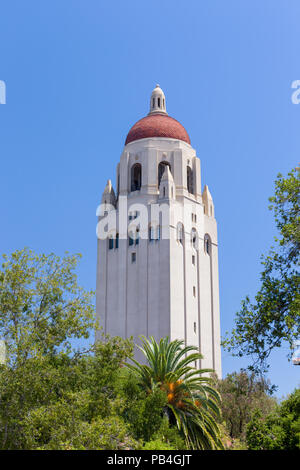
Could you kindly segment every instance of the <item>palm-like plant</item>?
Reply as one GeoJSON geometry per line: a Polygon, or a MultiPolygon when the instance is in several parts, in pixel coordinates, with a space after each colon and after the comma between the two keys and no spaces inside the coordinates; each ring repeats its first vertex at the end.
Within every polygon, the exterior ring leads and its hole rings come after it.
{"type": "Polygon", "coordinates": [[[142,387],[150,394],[157,387],[166,392],[168,402],[166,410],[169,420],[177,424],[178,429],[183,431],[188,447],[194,449],[223,449],[219,429],[216,418],[220,416],[220,397],[218,393],[211,385],[212,378],[201,376],[205,373],[214,371],[210,369],[197,369],[190,364],[202,358],[196,347],[190,346],[184,346],[184,342],[179,340],[169,341],[168,337],[161,339],[158,344],[152,336],[148,339],[141,335],[143,347],[138,346],[147,359],[148,364],[144,365],[132,359],[135,365],[127,364],[128,368],[138,376],[142,387]]]}

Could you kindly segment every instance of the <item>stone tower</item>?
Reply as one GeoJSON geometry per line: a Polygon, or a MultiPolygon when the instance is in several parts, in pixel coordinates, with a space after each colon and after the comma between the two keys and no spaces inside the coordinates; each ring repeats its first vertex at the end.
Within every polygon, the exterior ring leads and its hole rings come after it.
{"type": "MultiPolygon", "coordinates": [[[[186,344],[197,346],[204,357],[197,366],[204,368],[213,368],[221,376],[220,326],[217,228],[212,197],[207,186],[201,191],[201,178],[200,161],[191,145],[189,135],[180,123],[167,114],[165,95],[158,84],[151,94],[149,114],[137,122],[129,131],[116,173],[116,193],[108,179],[98,211],[97,296],[97,315],[104,333],[125,338],[133,336],[135,342],[139,344],[139,335],[153,336],[158,340],[165,336],[184,340],[186,344]]],[[[142,360],[138,350],[135,358],[142,360]]]]}

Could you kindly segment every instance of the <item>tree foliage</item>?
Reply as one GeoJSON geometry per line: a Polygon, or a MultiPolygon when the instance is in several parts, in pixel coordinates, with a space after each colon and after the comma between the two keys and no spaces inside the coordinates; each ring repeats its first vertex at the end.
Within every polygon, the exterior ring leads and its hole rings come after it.
{"type": "Polygon", "coordinates": [[[250,450],[300,450],[300,389],[296,389],[290,396],[279,405],[275,411],[264,417],[260,410],[256,412],[247,427],[247,443],[250,450]]]}
{"type": "Polygon", "coordinates": [[[270,396],[268,392],[269,386],[262,377],[258,377],[253,373],[248,373],[242,369],[239,373],[228,374],[222,381],[215,377],[216,387],[220,394],[222,399],[221,403],[222,419],[225,424],[232,446],[238,440],[243,444],[246,440],[246,428],[251,419],[253,414],[257,409],[261,411],[262,416],[266,416],[276,405],[276,400],[270,396]]]}
{"type": "Polygon", "coordinates": [[[201,374],[213,372],[210,370],[198,370],[190,365],[203,357],[197,352],[197,348],[190,346],[183,346],[183,341],[175,340],[170,342],[167,337],[160,340],[159,345],[152,336],[149,340],[142,336],[143,348],[139,348],[147,358],[148,364],[141,364],[134,360],[134,365],[127,363],[127,367],[135,373],[147,394],[154,394],[159,389],[164,392],[166,401],[165,412],[170,422],[174,422],[185,437],[187,446],[193,449],[218,449],[223,448],[219,428],[215,418],[220,415],[220,397],[218,393],[211,385],[211,379],[201,374]]]}
{"type": "Polygon", "coordinates": [[[134,447],[137,443],[130,437],[126,424],[117,414],[118,401],[114,386],[121,363],[132,353],[132,344],[119,338],[106,339],[88,350],[72,351],[71,344],[72,339],[86,339],[95,326],[95,319],[92,292],[87,292],[78,286],[75,270],[79,257],[67,255],[62,258],[52,255],[38,255],[26,249],[14,253],[9,257],[5,255],[0,274],[0,337],[6,341],[6,361],[0,365],[0,449],[102,448],[117,449],[127,445],[134,447]]]}
{"type": "MultiPolygon", "coordinates": [[[[133,344],[131,340],[107,336],[88,349],[72,349],[72,339],[86,339],[95,325],[92,292],[86,292],[78,286],[75,272],[78,256],[64,257],[37,255],[28,250],[21,250],[5,258],[0,273],[0,337],[5,339],[7,347],[6,361],[0,364],[0,449],[36,449],[123,450],[128,449],[171,450],[192,448],[199,449],[217,449],[226,447],[226,431],[217,424],[224,419],[230,423],[235,410],[230,410],[230,403],[244,417],[247,399],[250,408],[256,404],[264,412],[263,387],[252,380],[234,376],[219,388],[224,400],[222,419],[220,415],[220,394],[215,389],[212,378],[204,377],[210,370],[197,370],[191,365],[202,356],[192,347],[184,347],[182,341],[169,342],[168,338],[162,339],[158,345],[153,338],[149,341],[144,338],[144,351],[149,365],[138,364],[124,366],[132,356],[133,344]]],[[[292,447],[299,433],[299,400],[297,395],[282,407],[280,415],[276,415],[276,423],[285,423],[281,431],[282,436],[294,436],[289,442],[286,437],[280,437],[282,445],[292,447]]],[[[257,435],[249,430],[249,446],[257,445],[257,435]]],[[[266,423],[257,418],[260,426],[266,423]]],[[[277,429],[272,423],[272,432],[277,429]]],[[[269,417],[266,425],[271,426],[269,417]]]]}
{"type": "Polygon", "coordinates": [[[75,268],[81,255],[72,256],[67,254],[63,259],[53,254],[49,255],[38,255],[27,249],[14,252],[10,257],[5,255],[0,274],[0,331],[6,345],[7,363],[13,367],[19,365],[28,359],[40,355],[51,354],[70,348],[70,339],[75,338],[88,338],[91,328],[95,327],[94,308],[92,302],[92,292],[87,292],[78,286],[75,268]]]}
{"type": "Polygon", "coordinates": [[[300,286],[299,265],[300,243],[300,186],[299,169],[295,169],[285,178],[279,174],[275,184],[275,195],[270,198],[271,204],[270,209],[274,211],[275,221],[279,234],[275,240],[277,248],[272,248],[267,256],[262,257],[261,287],[255,297],[253,304],[248,297],[242,302],[242,308],[236,315],[235,326],[229,338],[228,334],[223,342],[223,346],[234,355],[241,356],[251,356],[254,360],[250,368],[255,371],[266,371],[268,367],[267,362],[269,355],[274,348],[280,347],[283,341],[287,341],[292,351],[293,343],[300,335],[300,286]]]}
{"type": "Polygon", "coordinates": [[[58,353],[55,357],[48,355],[30,358],[15,368],[5,365],[0,366],[0,449],[111,449],[134,448],[139,444],[131,437],[128,427],[120,415],[120,401],[116,389],[116,385],[121,363],[131,354],[132,348],[130,342],[117,338],[106,338],[106,340],[94,346],[91,351],[71,356],[64,353],[58,353]]]}
{"type": "Polygon", "coordinates": [[[163,410],[167,403],[167,397],[164,391],[157,387],[150,393],[142,386],[136,375],[131,372],[128,368],[124,368],[119,377],[119,384],[118,389],[119,393],[122,398],[122,409],[120,409],[120,414],[128,426],[131,434],[134,438],[144,443],[144,449],[150,449],[154,446],[160,446],[155,449],[182,449],[186,448],[185,443],[176,427],[171,426],[163,410]]]}
{"type": "Polygon", "coordinates": [[[88,349],[73,349],[73,339],[87,339],[96,326],[92,292],[87,292],[78,286],[75,269],[80,256],[65,255],[62,259],[54,255],[38,255],[26,249],[5,257],[0,272],[0,337],[6,341],[6,361],[0,365],[0,449],[108,449],[115,450],[159,446],[170,449],[184,448],[184,442],[176,428],[171,429],[163,414],[166,398],[160,389],[150,396],[138,386],[135,378],[122,366],[132,354],[133,346],[131,340],[106,337],[88,349]]]}

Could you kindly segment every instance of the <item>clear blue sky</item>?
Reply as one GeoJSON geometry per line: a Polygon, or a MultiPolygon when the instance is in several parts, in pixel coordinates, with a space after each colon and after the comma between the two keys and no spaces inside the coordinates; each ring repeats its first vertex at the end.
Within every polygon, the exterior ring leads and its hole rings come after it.
{"type": "MultiPolygon", "coordinates": [[[[1,167],[0,202],[0,247],[2,254],[27,246],[38,252],[63,254],[65,250],[83,253],[83,259],[79,270],[80,282],[87,288],[95,288],[96,258],[95,211],[107,179],[115,177],[115,171],[129,127],[148,112],[149,95],[157,82],[166,93],[168,112],[185,126],[201,160],[203,184],[208,184],[214,199],[219,231],[221,324],[223,333],[232,327],[234,315],[246,293],[253,296],[259,284],[260,256],[271,245],[275,231],[272,214],[268,210],[268,198],[273,192],[277,172],[286,173],[299,162],[299,140],[300,106],[291,103],[291,82],[300,78],[300,3],[296,0],[211,0],[165,1],[37,0],[10,0],[0,4],[0,77],[7,85],[7,105],[0,105],[0,145],[1,167]]],[[[287,349],[283,348],[272,356],[271,381],[279,386],[278,395],[286,394],[300,383],[300,369],[287,362],[287,349]]],[[[235,359],[223,352],[223,375],[247,365],[247,361],[235,359]]]]}

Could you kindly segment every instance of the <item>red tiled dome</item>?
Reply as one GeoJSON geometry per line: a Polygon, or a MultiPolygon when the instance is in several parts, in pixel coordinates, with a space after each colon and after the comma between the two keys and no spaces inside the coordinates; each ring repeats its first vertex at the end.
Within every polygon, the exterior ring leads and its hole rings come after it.
{"type": "Polygon", "coordinates": [[[127,136],[125,144],[126,145],[131,142],[142,139],[152,137],[160,137],[171,138],[181,140],[190,144],[190,139],[188,134],[185,129],[178,121],[171,117],[167,115],[163,114],[153,114],[145,117],[139,120],[130,130],[127,136]]]}

